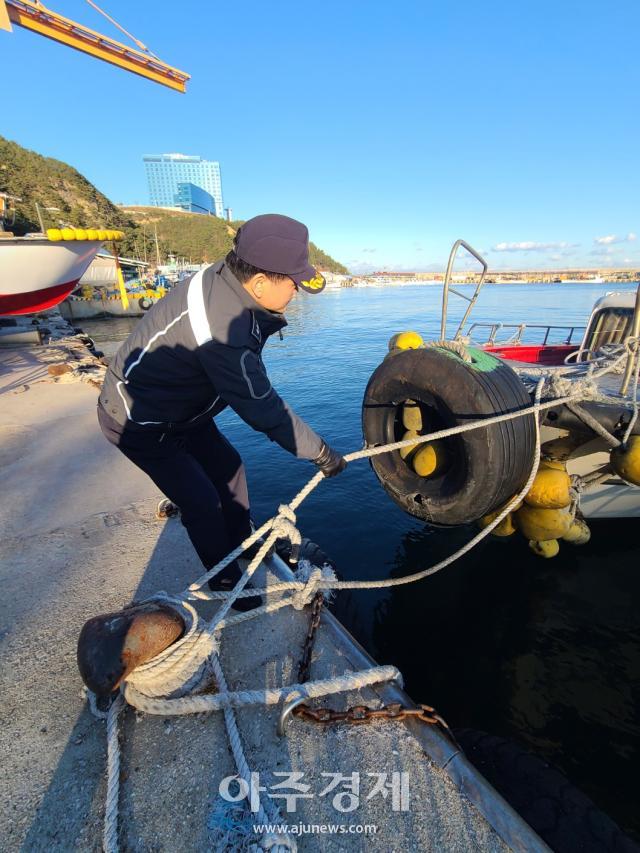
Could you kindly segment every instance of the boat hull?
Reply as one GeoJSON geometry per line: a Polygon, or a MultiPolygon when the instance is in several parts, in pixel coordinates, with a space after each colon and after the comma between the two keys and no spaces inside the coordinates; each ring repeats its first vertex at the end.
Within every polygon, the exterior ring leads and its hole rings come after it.
{"type": "Polygon", "coordinates": [[[52,308],[64,300],[75,287],[102,245],[102,241],[62,241],[52,242],[44,238],[1,238],[0,243],[0,315],[18,315],[34,313],[52,308]]]}
{"type": "MultiPolygon", "coordinates": [[[[113,317],[141,317],[148,311],[140,306],[141,294],[134,294],[128,293],[129,306],[125,309],[119,296],[105,297],[99,299],[70,296],[60,304],[60,312],[65,319],[72,321],[86,319],[113,317]]],[[[145,304],[149,303],[148,299],[145,304]]]]}

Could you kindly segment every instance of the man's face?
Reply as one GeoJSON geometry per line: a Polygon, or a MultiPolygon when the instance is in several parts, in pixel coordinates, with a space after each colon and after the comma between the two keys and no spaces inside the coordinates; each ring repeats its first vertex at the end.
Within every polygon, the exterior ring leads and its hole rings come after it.
{"type": "Polygon", "coordinates": [[[263,307],[274,312],[283,313],[298,289],[292,279],[288,277],[280,280],[274,280],[263,274],[258,274],[243,285],[255,300],[263,307]]]}

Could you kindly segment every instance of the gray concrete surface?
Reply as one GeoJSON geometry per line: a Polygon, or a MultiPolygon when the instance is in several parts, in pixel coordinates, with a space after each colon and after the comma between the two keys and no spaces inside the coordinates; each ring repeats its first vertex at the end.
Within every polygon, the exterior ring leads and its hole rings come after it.
{"type": "MultiPolygon", "coordinates": [[[[87,711],[75,662],[75,647],[80,626],[90,616],[115,609],[158,589],[178,591],[200,573],[200,566],[178,520],[157,521],[153,513],[158,495],[150,482],[102,438],[95,420],[96,388],[83,382],[51,379],[44,358],[65,359],[67,353],[36,350],[0,351],[0,473],[3,499],[0,506],[0,578],[4,595],[0,640],[1,748],[4,772],[0,776],[0,850],[100,851],[105,788],[105,726],[87,711]]],[[[293,720],[285,740],[276,736],[277,711],[255,708],[239,711],[238,719],[249,762],[268,787],[283,780],[273,773],[300,770],[314,797],[298,801],[296,812],[282,817],[291,824],[376,824],[377,834],[305,835],[298,838],[299,850],[504,850],[505,845],[448,776],[431,762],[410,730],[403,723],[322,727],[293,720]],[[349,814],[335,810],[330,795],[318,796],[333,772],[360,774],[361,792],[359,808],[349,814]],[[394,812],[389,798],[366,799],[375,780],[369,773],[409,773],[410,811],[394,812]]],[[[221,779],[234,772],[221,714],[169,719],[138,714],[128,709],[122,722],[123,768],[121,842],[123,851],[201,851],[215,849],[221,835],[208,825],[221,779]]],[[[288,608],[224,631],[221,657],[230,689],[281,685],[294,680],[308,616],[288,608]]],[[[313,678],[352,669],[349,658],[332,643],[326,625],[322,625],[312,667],[313,678]]],[[[335,707],[378,699],[372,690],[331,698],[335,707]]]]}

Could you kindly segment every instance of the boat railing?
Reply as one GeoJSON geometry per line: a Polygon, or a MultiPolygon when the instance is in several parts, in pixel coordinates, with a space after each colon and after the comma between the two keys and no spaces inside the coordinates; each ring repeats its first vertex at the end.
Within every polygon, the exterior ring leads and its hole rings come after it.
{"type": "Polygon", "coordinates": [[[449,292],[453,293],[469,303],[456,331],[453,340],[458,340],[462,335],[462,331],[475,304],[485,281],[488,264],[480,254],[464,240],[458,239],[454,244],[451,251],[443,284],[442,311],[441,320],[441,339],[446,341],[446,333],[449,292]],[[462,247],[479,261],[483,268],[480,279],[471,298],[470,296],[450,286],[455,258],[460,247],[462,247]]]}
{"type": "Polygon", "coordinates": [[[573,325],[551,325],[522,323],[518,324],[507,324],[499,322],[492,323],[488,322],[475,322],[467,328],[466,338],[473,339],[474,329],[489,329],[488,338],[480,343],[485,346],[502,345],[520,345],[525,332],[532,330],[542,330],[537,337],[542,337],[541,345],[546,346],[552,333],[561,331],[567,333],[559,343],[566,345],[572,344],[574,335],[577,331],[584,332],[585,326],[573,325]],[[506,340],[496,341],[497,336],[501,331],[515,330],[506,340]]]}

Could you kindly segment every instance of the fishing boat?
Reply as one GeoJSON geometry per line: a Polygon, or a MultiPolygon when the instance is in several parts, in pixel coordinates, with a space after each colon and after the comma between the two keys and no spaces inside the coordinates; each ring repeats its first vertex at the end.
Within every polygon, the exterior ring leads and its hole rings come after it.
{"type": "Polygon", "coordinates": [[[45,232],[16,236],[12,232],[3,230],[3,224],[13,217],[14,207],[9,205],[14,199],[3,193],[0,208],[0,316],[23,315],[47,310],[59,304],[71,293],[105,241],[118,241],[124,236],[122,231],[72,228],[49,229],[45,232]]]}
{"type": "Polygon", "coordinates": [[[596,301],[586,327],[467,322],[486,278],[487,262],[468,244],[461,240],[454,243],[444,281],[440,340],[425,344],[417,332],[404,332],[391,338],[388,354],[370,378],[363,401],[363,429],[366,447],[405,442],[396,452],[372,457],[371,464],[384,489],[403,510],[435,526],[453,526],[474,522],[487,525],[513,501],[505,521],[514,520],[497,534],[513,533],[518,526],[533,545],[565,537],[570,523],[589,518],[640,518],[640,429],[638,389],[640,318],[640,292],[609,293],[596,301]],[[462,246],[484,266],[473,296],[450,287],[454,259],[462,246]],[[450,292],[469,302],[454,336],[447,337],[447,311],[450,292]],[[528,522],[531,506],[543,511],[542,520],[557,522],[553,537],[528,522]],[[553,483],[559,494],[534,499],[532,495],[541,482],[553,483]],[[467,431],[470,423],[486,421],[488,426],[467,431]],[[522,492],[523,506],[515,498],[522,492]]]}
{"type": "MultiPolygon", "coordinates": [[[[102,239],[76,238],[53,241],[43,234],[30,234],[23,237],[0,237],[0,315],[20,315],[40,312],[54,307],[64,300],[77,285],[80,278],[102,245],[102,239]]],[[[77,233],[80,229],[73,229],[77,233]]]]}
{"type": "Polygon", "coordinates": [[[122,299],[122,295],[106,288],[83,286],[74,290],[60,305],[60,312],[65,319],[73,322],[83,319],[91,319],[115,317],[141,317],[160,299],[165,295],[166,291],[165,287],[152,287],[142,283],[126,284],[126,302],[122,299]]]}

